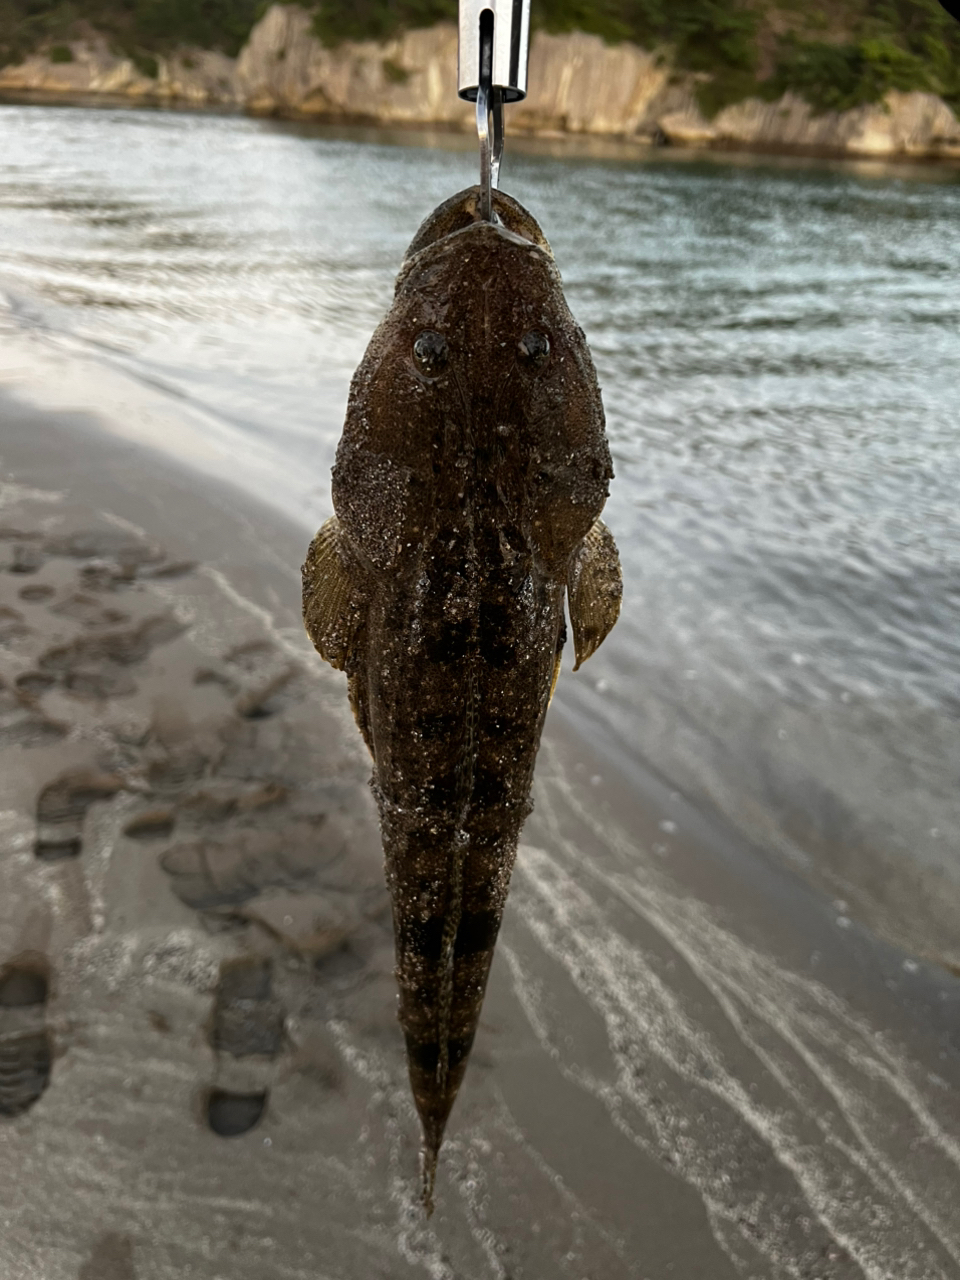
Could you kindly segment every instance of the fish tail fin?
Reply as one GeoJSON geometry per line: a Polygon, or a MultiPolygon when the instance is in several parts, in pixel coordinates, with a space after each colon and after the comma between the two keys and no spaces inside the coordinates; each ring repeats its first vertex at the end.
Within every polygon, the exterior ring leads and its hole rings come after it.
{"type": "Polygon", "coordinates": [[[420,1154],[421,1166],[421,1200],[427,1219],[431,1217],[434,1211],[434,1192],[439,1152],[441,1140],[434,1141],[425,1134],[420,1154]]]}
{"type": "Polygon", "coordinates": [[[421,1136],[421,1198],[428,1215],[432,1212],[433,1193],[437,1170],[438,1158],[450,1114],[464,1075],[469,1046],[456,1043],[451,1047],[449,1070],[442,1082],[440,1076],[440,1045],[435,1041],[417,1043],[408,1038],[407,1043],[411,1085],[420,1122],[421,1136]]]}
{"type": "MultiPolygon", "coordinates": [[[[409,1077],[422,1134],[421,1160],[422,1198],[425,1209],[430,1212],[438,1160],[447,1124],[461,1085],[479,1020],[489,969],[502,912],[502,901],[490,892],[474,886],[464,908],[464,867],[467,843],[460,831],[436,845],[426,839],[417,849],[439,847],[445,864],[438,868],[438,878],[448,881],[431,904],[436,910],[425,918],[395,910],[397,974],[400,989],[399,1018],[404,1033],[409,1077]]],[[[423,878],[423,860],[419,861],[410,887],[419,888],[423,878]]],[[[480,870],[496,865],[489,849],[480,870]]]]}

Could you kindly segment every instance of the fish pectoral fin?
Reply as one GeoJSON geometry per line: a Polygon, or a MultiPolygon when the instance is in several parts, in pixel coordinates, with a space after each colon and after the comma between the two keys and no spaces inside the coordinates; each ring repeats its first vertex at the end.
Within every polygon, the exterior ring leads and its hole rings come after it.
{"type": "Polygon", "coordinates": [[[612,534],[599,518],[587,533],[573,557],[567,577],[568,606],[574,636],[575,656],[575,671],[595,652],[615,624],[619,615],[622,596],[622,579],[618,552],[612,534]]]}
{"type": "Polygon", "coordinates": [[[324,523],[310,545],[302,571],[304,624],[312,642],[323,658],[338,670],[346,670],[361,619],[362,593],[346,568],[341,553],[341,532],[338,518],[334,515],[324,523]]]}
{"type": "Polygon", "coordinates": [[[556,653],[549,694],[547,705],[551,705],[561,670],[563,651],[566,640],[566,626],[562,616],[561,619],[556,653]]]}
{"type": "Polygon", "coordinates": [[[557,653],[555,660],[552,676],[548,700],[548,707],[552,702],[561,669],[562,661],[562,651],[557,653]]]}

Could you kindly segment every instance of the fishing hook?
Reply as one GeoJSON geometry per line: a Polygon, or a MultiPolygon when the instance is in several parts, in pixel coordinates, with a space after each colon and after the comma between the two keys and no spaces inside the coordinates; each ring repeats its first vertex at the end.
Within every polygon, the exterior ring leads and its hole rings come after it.
{"type": "Polygon", "coordinates": [[[482,219],[493,222],[493,191],[498,188],[504,141],[503,107],[505,103],[519,101],[526,97],[529,41],[529,0],[460,0],[459,97],[476,102],[476,121],[480,147],[480,209],[482,219]]]}

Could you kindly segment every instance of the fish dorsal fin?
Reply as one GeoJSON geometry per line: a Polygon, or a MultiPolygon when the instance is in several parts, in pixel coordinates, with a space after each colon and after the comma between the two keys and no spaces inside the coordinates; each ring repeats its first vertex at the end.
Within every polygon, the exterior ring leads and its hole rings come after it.
{"type": "Polygon", "coordinates": [[[360,591],[348,571],[341,554],[341,532],[338,518],[334,515],[324,523],[311,543],[302,570],[304,623],[311,640],[324,659],[339,670],[346,670],[360,619],[360,591]]]}
{"type": "Polygon", "coordinates": [[[615,624],[619,615],[622,595],[622,581],[619,556],[612,534],[599,518],[589,530],[573,557],[567,576],[568,604],[575,645],[575,671],[595,652],[615,624]]]}

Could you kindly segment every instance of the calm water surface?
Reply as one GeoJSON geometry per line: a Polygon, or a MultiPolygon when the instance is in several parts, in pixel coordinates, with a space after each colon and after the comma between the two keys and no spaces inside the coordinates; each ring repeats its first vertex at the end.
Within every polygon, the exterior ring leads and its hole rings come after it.
{"type": "MultiPolygon", "coordinates": [[[[718,807],[748,836],[810,871],[853,914],[921,938],[925,895],[948,904],[960,883],[960,732],[960,452],[958,448],[960,179],[957,174],[558,157],[511,152],[504,184],[541,219],[600,370],[618,479],[606,514],[624,557],[625,617],[589,668],[560,686],[566,706],[696,801],[718,807]]],[[[4,375],[20,392],[55,398],[58,368],[71,388],[86,379],[88,404],[108,394],[158,443],[190,455],[204,439],[236,477],[315,525],[329,510],[328,478],[350,375],[387,304],[404,248],[431,207],[473,179],[473,150],[302,132],[244,118],[9,106],[0,108],[0,318],[4,375]]]]}

